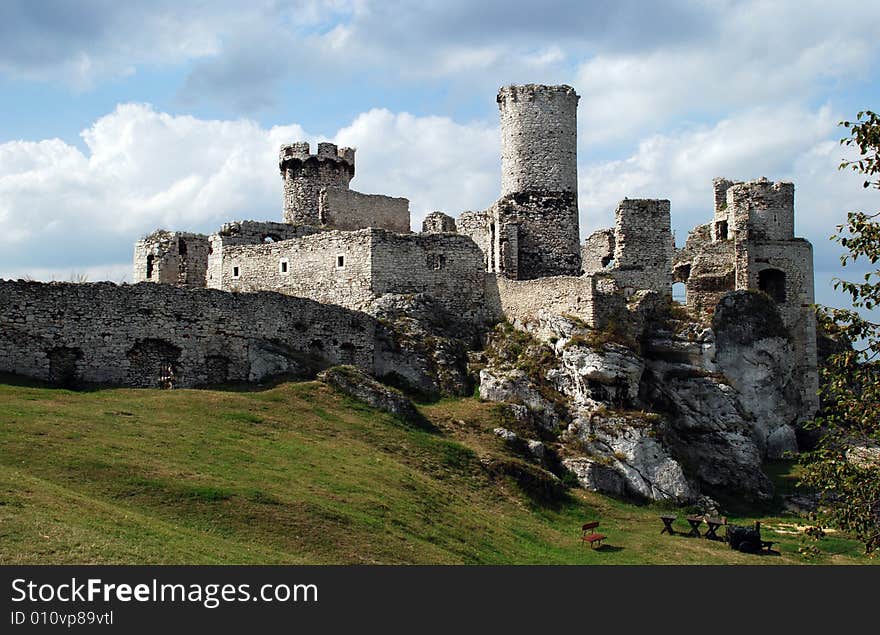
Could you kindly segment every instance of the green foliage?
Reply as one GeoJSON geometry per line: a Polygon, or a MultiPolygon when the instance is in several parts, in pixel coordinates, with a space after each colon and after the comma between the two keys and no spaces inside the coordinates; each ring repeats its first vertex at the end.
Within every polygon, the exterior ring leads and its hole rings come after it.
{"type": "MultiPolygon", "coordinates": [[[[844,341],[858,343],[830,356],[821,372],[821,394],[824,407],[811,425],[823,431],[823,436],[816,449],[803,455],[804,472],[803,483],[821,493],[824,505],[823,521],[855,535],[864,545],[866,553],[873,554],[880,546],[880,461],[869,453],[859,452],[857,448],[876,448],[880,443],[880,325],[863,317],[856,309],[871,311],[880,304],[880,269],[865,274],[861,283],[836,279],[833,285],[851,295],[853,309],[826,308],[817,315],[821,327],[844,341]]],[[[880,259],[880,213],[848,212],[846,224],[837,226],[837,232],[831,237],[849,252],[840,258],[843,267],[865,258],[874,266],[880,259]]],[[[880,179],[872,182],[869,178],[880,173],[880,119],[872,111],[858,112],[857,123],[841,122],[851,133],[840,143],[860,149],[860,159],[840,163],[840,169],[850,168],[868,177],[863,186],[880,188],[880,179]]]]}
{"type": "MultiPolygon", "coordinates": [[[[840,124],[850,131],[850,135],[841,140],[842,145],[859,148],[860,158],[854,161],[843,160],[838,168],[843,169],[849,168],[868,177],[875,175],[880,175],[880,117],[871,110],[858,112],[856,122],[845,121],[840,124]]],[[[863,184],[864,189],[872,185],[880,189],[880,177],[878,180],[871,183],[870,179],[866,179],[863,184]]]]}

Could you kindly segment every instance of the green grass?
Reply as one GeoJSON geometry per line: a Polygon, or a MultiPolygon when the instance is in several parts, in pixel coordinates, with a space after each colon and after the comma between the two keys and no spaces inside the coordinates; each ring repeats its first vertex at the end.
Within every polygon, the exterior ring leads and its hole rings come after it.
{"type": "MultiPolygon", "coordinates": [[[[101,389],[79,393],[17,382],[0,384],[0,563],[563,563],[582,564],[675,563],[802,563],[797,535],[779,535],[782,556],[758,557],[732,552],[722,543],[660,535],[659,506],[641,506],[577,490],[561,497],[539,498],[526,492],[543,491],[534,470],[514,456],[490,430],[498,424],[499,407],[470,398],[445,400],[419,408],[437,429],[435,433],[416,428],[348,399],[315,382],[281,384],[263,391],[101,389]],[[609,546],[594,551],[579,544],[581,523],[599,518],[609,546]]],[[[822,541],[820,563],[867,563],[856,542],[834,535],[822,541]]],[[[774,523],[792,523],[796,519],[764,517],[766,535],[774,523]]]]}

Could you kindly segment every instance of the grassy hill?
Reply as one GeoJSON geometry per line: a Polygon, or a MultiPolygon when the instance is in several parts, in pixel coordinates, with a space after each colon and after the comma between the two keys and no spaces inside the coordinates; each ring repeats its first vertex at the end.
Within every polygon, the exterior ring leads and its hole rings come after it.
{"type": "MultiPolygon", "coordinates": [[[[472,399],[446,400],[419,408],[433,427],[420,430],[344,397],[318,382],[288,383],[260,391],[106,389],[77,392],[22,383],[8,378],[0,386],[0,563],[558,563],[587,564],[678,563],[801,563],[799,536],[790,532],[799,519],[772,516],[772,510],[762,510],[765,538],[780,541],[780,556],[754,556],[733,552],[723,543],[660,534],[659,507],[633,504],[578,490],[555,495],[553,483],[515,455],[490,431],[500,423],[497,406],[472,399]],[[580,524],[598,518],[608,546],[594,551],[580,544],[580,524]]],[[[833,535],[822,541],[820,563],[868,563],[857,542],[833,535]]],[[[777,480],[785,486],[788,470],[777,467],[777,480]]]]}

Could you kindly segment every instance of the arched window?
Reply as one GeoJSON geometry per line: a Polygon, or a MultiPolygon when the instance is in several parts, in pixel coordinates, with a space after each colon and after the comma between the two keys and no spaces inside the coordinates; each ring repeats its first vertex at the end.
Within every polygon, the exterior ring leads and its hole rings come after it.
{"type": "Polygon", "coordinates": [[[759,289],[765,292],[778,303],[786,303],[786,277],[784,272],[780,270],[767,268],[759,272],[758,279],[759,289]]]}
{"type": "Polygon", "coordinates": [[[672,286],[672,297],[674,301],[680,304],[686,304],[686,287],[685,283],[681,282],[675,282],[672,286]]]}

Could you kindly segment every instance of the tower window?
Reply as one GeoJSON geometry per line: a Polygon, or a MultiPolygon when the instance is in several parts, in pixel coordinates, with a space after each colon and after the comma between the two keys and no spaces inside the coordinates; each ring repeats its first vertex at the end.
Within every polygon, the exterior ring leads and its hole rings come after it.
{"type": "Polygon", "coordinates": [[[233,272],[232,274],[233,278],[240,278],[240,267],[238,266],[234,266],[232,270],[233,272]]]}
{"type": "Polygon", "coordinates": [[[444,268],[446,262],[446,258],[444,254],[428,254],[426,259],[426,263],[428,268],[434,270],[440,270],[444,268]]]}
{"type": "Polygon", "coordinates": [[[341,269],[345,267],[345,256],[343,255],[337,255],[336,258],[336,267],[337,269],[341,269]]]}
{"type": "Polygon", "coordinates": [[[152,254],[148,254],[146,261],[146,278],[151,279],[153,274],[154,264],[154,257],[152,254]]]}
{"type": "Polygon", "coordinates": [[[758,281],[759,289],[765,292],[776,302],[781,304],[786,302],[786,277],[784,272],[777,269],[764,269],[758,273],[758,281]]]}
{"type": "Polygon", "coordinates": [[[289,270],[289,263],[287,259],[282,259],[279,263],[279,273],[283,274],[287,274],[289,270]]]}
{"type": "Polygon", "coordinates": [[[716,234],[716,240],[728,240],[728,221],[720,221],[715,224],[716,234]]]}

